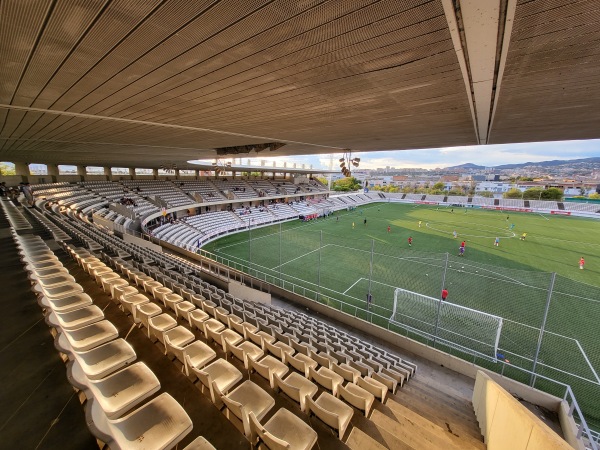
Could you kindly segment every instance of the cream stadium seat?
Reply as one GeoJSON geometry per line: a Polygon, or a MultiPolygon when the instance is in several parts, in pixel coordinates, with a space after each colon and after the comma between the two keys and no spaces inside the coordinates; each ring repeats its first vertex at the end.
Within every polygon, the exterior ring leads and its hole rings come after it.
{"type": "Polygon", "coordinates": [[[344,378],[333,371],[325,367],[321,367],[318,371],[313,368],[309,368],[309,379],[316,381],[320,385],[326,389],[331,390],[334,396],[337,394],[337,389],[344,382],[344,378]]]}
{"type": "Polygon", "coordinates": [[[216,404],[221,400],[216,397],[217,393],[212,389],[215,384],[218,389],[218,391],[225,394],[242,379],[242,373],[230,363],[223,359],[219,359],[201,369],[192,367],[192,370],[204,386],[209,389],[212,401],[216,404]]]}
{"type": "Polygon", "coordinates": [[[365,377],[363,378],[359,378],[357,384],[360,387],[371,393],[383,403],[384,403],[387,395],[388,389],[385,385],[370,377],[365,377]]]}
{"type": "Polygon", "coordinates": [[[86,351],[118,338],[118,331],[112,323],[106,320],[102,320],[91,324],[71,331],[63,330],[57,337],[58,343],[63,351],[69,348],[77,352],[86,351]],[[61,339],[67,339],[68,345],[64,343],[61,339]]]}
{"type": "Polygon", "coordinates": [[[163,333],[163,338],[164,336],[165,355],[170,354],[174,355],[183,365],[184,362],[184,355],[183,351],[186,346],[195,340],[195,335],[185,327],[181,326],[177,326],[163,333]]]}
{"type": "Polygon", "coordinates": [[[143,304],[137,305],[133,311],[133,315],[134,321],[141,326],[145,326],[148,330],[150,318],[154,317],[162,313],[162,308],[156,304],[148,302],[143,304]]]}
{"type": "Polygon", "coordinates": [[[254,448],[259,439],[270,449],[275,450],[291,449],[298,450],[311,450],[317,441],[317,434],[308,424],[285,408],[281,408],[262,426],[253,413],[249,413],[249,417],[251,434],[251,444],[254,448]]]}
{"type": "Polygon", "coordinates": [[[274,388],[274,375],[276,374],[281,377],[288,373],[289,369],[286,365],[277,359],[271,356],[266,356],[259,361],[248,358],[249,366],[250,370],[254,370],[261,376],[269,381],[271,387],[274,388]]]}
{"type": "Polygon", "coordinates": [[[206,344],[201,341],[196,340],[183,349],[184,361],[184,369],[187,376],[190,376],[190,370],[194,367],[198,369],[201,369],[216,358],[216,352],[206,344]]]}
{"type": "Polygon", "coordinates": [[[259,421],[275,406],[275,400],[265,391],[256,384],[248,379],[232,391],[225,395],[220,392],[218,386],[213,381],[213,390],[223,403],[236,417],[242,421],[245,435],[250,438],[250,430],[248,414],[252,412],[259,421]]]}
{"type": "Polygon", "coordinates": [[[284,354],[284,363],[290,365],[299,371],[303,373],[306,378],[310,377],[309,376],[309,369],[311,366],[314,370],[319,365],[316,361],[302,353],[297,353],[296,355],[288,354],[284,354]]]}
{"type": "Polygon", "coordinates": [[[259,347],[253,343],[248,341],[244,341],[238,344],[240,345],[235,345],[228,341],[225,341],[224,350],[227,355],[232,354],[241,361],[243,362],[246,369],[250,369],[249,359],[255,360],[260,358],[264,355],[264,351],[259,347]]]}
{"type": "Polygon", "coordinates": [[[51,326],[65,330],[74,330],[101,320],[104,319],[104,315],[101,309],[95,305],[91,305],[68,312],[61,313],[57,312],[52,312],[48,317],[48,322],[51,326]]]}
{"type": "Polygon", "coordinates": [[[164,313],[151,318],[150,318],[148,322],[148,335],[150,338],[155,337],[164,345],[164,336],[165,332],[174,328],[177,326],[177,321],[167,313],[164,313]]]}
{"type": "Polygon", "coordinates": [[[45,296],[41,297],[38,302],[42,307],[49,308],[56,312],[61,313],[69,312],[88,306],[92,305],[92,300],[90,296],[82,292],[57,299],[51,299],[45,296]]]}
{"type": "Polygon", "coordinates": [[[312,400],[312,398],[307,398],[307,407],[309,414],[312,413],[329,426],[335,429],[339,430],[339,438],[342,439],[347,428],[354,413],[353,408],[327,392],[323,392],[316,400],[312,400]]]}
{"type": "Polygon", "coordinates": [[[88,351],[78,352],[73,352],[74,359],[78,361],[85,375],[90,379],[100,379],[128,364],[136,359],[136,355],[131,345],[123,339],[116,339],[88,351]]]}
{"type": "Polygon", "coordinates": [[[192,429],[192,421],[178,402],[169,393],[164,393],[119,419],[111,420],[105,415],[97,401],[92,402],[90,416],[92,420],[91,430],[93,434],[106,443],[112,450],[121,449],[141,450],[149,448],[151,442],[151,449],[160,450],[174,448],[192,429]]]}
{"type": "MultiPolygon", "coordinates": [[[[134,315],[134,312],[138,305],[144,305],[150,301],[145,295],[137,293],[129,295],[125,295],[125,294],[120,297],[120,303],[124,312],[134,315]]],[[[139,320],[136,322],[139,323],[139,320]]]]}
{"type": "Polygon", "coordinates": [[[287,395],[293,400],[300,404],[301,409],[304,413],[306,406],[306,397],[312,398],[318,392],[318,386],[296,372],[293,372],[284,380],[276,374],[273,375],[274,379],[274,386],[276,390],[279,389],[287,395]]]}
{"type": "Polygon", "coordinates": [[[349,383],[345,386],[339,386],[338,391],[338,397],[360,410],[364,411],[367,418],[374,402],[375,398],[373,394],[353,383],[349,383]]]}

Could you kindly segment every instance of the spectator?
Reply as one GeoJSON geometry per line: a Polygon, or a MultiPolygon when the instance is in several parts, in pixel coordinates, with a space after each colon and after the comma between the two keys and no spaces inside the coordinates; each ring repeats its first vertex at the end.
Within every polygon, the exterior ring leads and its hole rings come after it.
{"type": "Polygon", "coordinates": [[[441,296],[441,300],[444,301],[447,299],[448,295],[448,291],[445,287],[442,289],[441,296]]]}

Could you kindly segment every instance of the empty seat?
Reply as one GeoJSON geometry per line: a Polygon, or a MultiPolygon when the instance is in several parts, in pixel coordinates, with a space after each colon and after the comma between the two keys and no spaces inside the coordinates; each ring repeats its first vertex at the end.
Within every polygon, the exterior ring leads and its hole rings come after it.
{"type": "Polygon", "coordinates": [[[267,351],[275,356],[282,361],[284,360],[284,354],[294,355],[295,351],[292,347],[280,341],[274,342],[270,342],[267,340],[263,339],[263,350],[267,351]]]}
{"type": "Polygon", "coordinates": [[[198,436],[190,443],[182,450],[217,450],[215,447],[202,436],[198,436]]]}
{"type": "Polygon", "coordinates": [[[189,324],[191,329],[195,327],[201,330],[205,329],[204,328],[203,323],[211,318],[209,315],[201,309],[194,309],[188,314],[189,324]]]}
{"type": "Polygon", "coordinates": [[[348,364],[343,363],[341,364],[332,364],[331,369],[336,373],[340,375],[347,381],[352,383],[356,383],[358,379],[361,375],[360,371],[348,365],[348,364]]]}
{"type": "Polygon", "coordinates": [[[75,351],[86,351],[115,339],[118,337],[118,331],[112,323],[106,320],[102,320],[92,324],[70,331],[64,329],[57,339],[67,339],[69,347],[75,351]]]}
{"type": "Polygon", "coordinates": [[[309,369],[311,366],[314,370],[319,364],[311,358],[301,353],[295,355],[287,354],[284,355],[284,363],[290,365],[304,374],[307,379],[309,376],[309,369]]]}
{"type": "Polygon", "coordinates": [[[226,340],[225,342],[224,349],[226,355],[233,354],[237,358],[243,362],[246,369],[250,369],[249,359],[255,360],[260,358],[264,355],[264,351],[254,343],[248,341],[244,341],[236,345],[226,340]]]}
{"type": "Polygon", "coordinates": [[[284,380],[276,374],[273,375],[274,381],[274,387],[281,390],[292,399],[300,404],[301,410],[305,412],[306,400],[307,396],[311,398],[317,393],[318,389],[317,385],[313,383],[301,375],[295,372],[293,372],[284,380]]]}
{"type": "Polygon", "coordinates": [[[82,384],[84,392],[87,398],[96,400],[109,419],[115,419],[121,416],[129,410],[135,407],[160,389],[160,383],[154,373],[141,361],[99,380],[89,380],[85,375],[76,360],[71,367],[70,376],[75,381],[82,384]]]}
{"type": "Polygon", "coordinates": [[[347,428],[354,413],[353,409],[342,401],[327,392],[323,392],[316,400],[312,400],[312,398],[307,398],[307,407],[309,414],[312,413],[329,426],[335,429],[339,430],[339,438],[342,439],[347,428]]]}
{"type": "Polygon", "coordinates": [[[184,369],[187,376],[191,375],[189,370],[193,367],[200,369],[212,361],[216,358],[216,352],[206,344],[198,340],[196,340],[183,349],[184,369]]]}
{"type": "Polygon", "coordinates": [[[164,345],[164,333],[169,330],[177,326],[177,321],[167,313],[164,313],[151,318],[150,318],[148,322],[148,336],[150,337],[154,336],[164,345]]]}
{"type": "Polygon", "coordinates": [[[49,308],[58,313],[63,313],[73,311],[88,306],[92,305],[92,300],[90,296],[82,292],[80,292],[69,296],[56,299],[52,299],[45,296],[42,296],[39,301],[40,305],[44,307],[49,308]]]}
{"type": "Polygon", "coordinates": [[[397,388],[398,383],[399,382],[387,375],[382,373],[372,373],[370,377],[379,382],[387,387],[391,393],[395,393],[397,388]]]}
{"type": "Polygon", "coordinates": [[[213,385],[217,387],[219,392],[225,394],[236,384],[242,379],[242,373],[230,363],[223,359],[219,359],[201,369],[192,367],[192,370],[196,375],[202,384],[209,389],[213,403],[218,403],[221,399],[217,397],[217,392],[213,389],[213,385]]]}
{"type": "MultiPolygon", "coordinates": [[[[143,305],[150,302],[150,301],[146,296],[142,294],[137,293],[132,295],[125,295],[121,296],[120,302],[122,306],[124,312],[128,312],[133,315],[138,305],[143,305]]],[[[139,319],[135,322],[139,324],[139,319]]]]}
{"type": "Polygon", "coordinates": [[[342,385],[338,387],[338,396],[351,405],[365,412],[367,418],[374,402],[375,398],[373,394],[353,383],[349,383],[345,386],[342,385]]]}
{"type": "Polygon", "coordinates": [[[162,313],[162,309],[157,305],[153,303],[147,302],[149,303],[138,304],[133,310],[133,317],[135,322],[148,328],[150,318],[154,317],[162,313]]]}
{"type": "Polygon", "coordinates": [[[73,311],[63,313],[53,312],[48,318],[48,323],[56,328],[57,326],[65,330],[74,330],[101,320],[104,319],[104,315],[101,309],[93,304],[73,311]]]}
{"type": "Polygon", "coordinates": [[[272,409],[275,404],[275,400],[265,391],[252,381],[248,380],[229,393],[225,395],[220,392],[218,386],[213,383],[213,389],[219,398],[232,413],[242,421],[245,435],[249,438],[251,434],[249,424],[248,414],[252,412],[259,421],[272,409]]]}
{"type": "Polygon", "coordinates": [[[383,403],[384,403],[387,395],[388,389],[385,385],[370,377],[366,377],[357,379],[357,385],[362,388],[371,393],[383,403]]]}
{"type": "Polygon", "coordinates": [[[73,356],[78,362],[87,378],[95,380],[102,378],[117,370],[135,360],[136,355],[131,345],[123,339],[117,339],[87,351],[77,352],[73,352],[73,356]]]}
{"type": "Polygon", "coordinates": [[[279,377],[283,377],[290,369],[283,363],[277,359],[270,356],[266,356],[259,361],[257,361],[249,358],[248,360],[250,368],[254,370],[265,379],[269,380],[270,386],[274,389],[274,379],[273,377],[276,373],[279,377]]]}
{"type": "Polygon", "coordinates": [[[337,388],[344,382],[344,378],[331,370],[325,367],[321,367],[318,371],[311,367],[309,369],[309,379],[314,380],[323,387],[331,391],[332,391],[333,395],[337,395],[337,388]]]}
{"type": "Polygon", "coordinates": [[[184,320],[189,323],[189,315],[192,311],[196,309],[196,306],[191,303],[192,302],[187,301],[183,301],[176,304],[175,309],[176,315],[178,318],[180,317],[184,320]]]}
{"type": "Polygon", "coordinates": [[[91,418],[93,422],[90,426],[92,433],[100,437],[112,449],[125,449],[140,450],[149,448],[149,444],[154,449],[170,449],[183,439],[192,429],[192,421],[178,402],[169,393],[164,393],[120,419],[109,419],[104,413],[98,402],[93,401],[91,407],[91,418]]]}
{"type": "Polygon", "coordinates": [[[183,351],[184,347],[191,343],[195,340],[195,335],[185,327],[181,326],[177,326],[163,333],[165,348],[165,354],[171,354],[177,358],[183,365],[184,361],[184,355],[183,351]]]}
{"type": "Polygon", "coordinates": [[[317,440],[317,433],[307,424],[301,419],[286,409],[281,408],[262,426],[253,413],[249,413],[249,417],[251,436],[251,445],[255,446],[259,439],[269,448],[275,450],[285,449],[304,450],[308,450],[312,449],[317,440]]]}

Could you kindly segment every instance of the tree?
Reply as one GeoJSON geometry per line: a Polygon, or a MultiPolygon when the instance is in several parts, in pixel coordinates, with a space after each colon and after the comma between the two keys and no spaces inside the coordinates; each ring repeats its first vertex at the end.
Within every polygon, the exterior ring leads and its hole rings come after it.
{"type": "Polygon", "coordinates": [[[523,198],[523,192],[517,188],[513,188],[503,194],[503,197],[507,199],[519,199],[523,198]]]}
{"type": "Polygon", "coordinates": [[[445,184],[442,182],[437,182],[430,188],[434,191],[443,191],[445,187],[445,184]]]}
{"type": "Polygon", "coordinates": [[[539,188],[528,188],[523,192],[523,196],[522,198],[526,200],[537,200],[541,199],[543,189],[539,188]]]}
{"type": "Polygon", "coordinates": [[[562,200],[563,196],[563,191],[557,188],[548,188],[550,189],[543,190],[541,194],[541,198],[545,200],[555,200],[557,201],[562,200]]]}
{"type": "Polygon", "coordinates": [[[14,165],[8,164],[3,162],[1,163],[0,164],[0,175],[15,175],[16,173],[14,165]]]}
{"type": "Polygon", "coordinates": [[[338,180],[333,183],[333,190],[336,191],[346,192],[351,191],[355,191],[361,189],[362,185],[356,178],[352,177],[347,177],[338,180]]]}
{"type": "Polygon", "coordinates": [[[594,199],[595,200],[600,199],[600,194],[598,193],[593,193],[591,194],[590,194],[588,198],[590,199],[594,199]]]}

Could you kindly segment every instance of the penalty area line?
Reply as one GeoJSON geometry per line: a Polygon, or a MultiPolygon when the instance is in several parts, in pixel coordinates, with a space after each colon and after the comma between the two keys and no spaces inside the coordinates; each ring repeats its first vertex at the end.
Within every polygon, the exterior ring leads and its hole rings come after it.
{"type": "Polygon", "coordinates": [[[353,288],[353,287],[364,279],[366,279],[362,277],[360,278],[347,289],[342,293],[345,294],[353,288]]]}

